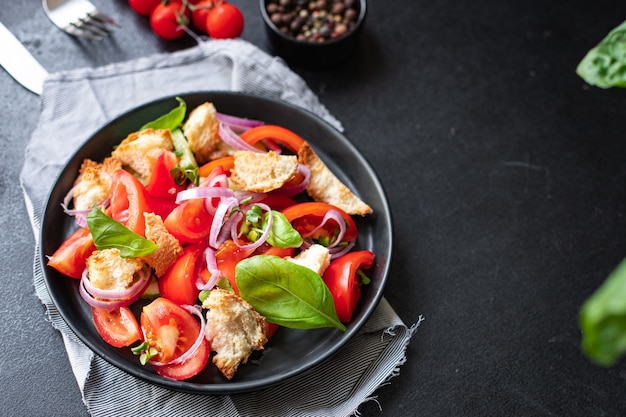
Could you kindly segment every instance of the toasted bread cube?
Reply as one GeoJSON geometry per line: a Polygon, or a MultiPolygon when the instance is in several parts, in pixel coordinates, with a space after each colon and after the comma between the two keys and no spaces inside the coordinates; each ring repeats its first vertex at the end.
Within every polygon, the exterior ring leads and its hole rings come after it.
{"type": "Polygon", "coordinates": [[[219,134],[219,122],[217,119],[215,106],[211,103],[205,102],[192,110],[183,126],[183,132],[188,140],[189,146],[195,155],[198,163],[204,163],[209,161],[214,158],[214,153],[222,140],[219,134]]]}
{"type": "Polygon", "coordinates": [[[255,311],[251,305],[234,293],[216,288],[212,290],[203,303],[203,308],[207,309],[206,339],[210,342],[212,350],[216,352],[213,358],[213,362],[216,366],[227,379],[232,379],[240,364],[245,364],[253,351],[262,349],[267,340],[265,329],[265,318],[255,311]]]}
{"type": "Polygon", "coordinates": [[[124,166],[129,167],[145,185],[149,182],[155,163],[159,156],[164,151],[173,151],[173,145],[170,131],[166,129],[153,129],[149,128],[141,131],[134,132],[128,135],[112,153],[112,156],[120,160],[124,166]]]}
{"type": "Polygon", "coordinates": [[[154,269],[157,277],[161,277],[176,260],[182,252],[182,248],[179,242],[174,236],[169,233],[160,216],[153,213],[144,212],[145,220],[145,237],[157,245],[157,250],[143,258],[146,263],[154,269]]]}
{"type": "Polygon", "coordinates": [[[231,180],[244,190],[256,192],[268,192],[280,188],[296,175],[298,167],[298,161],[296,155],[279,155],[272,151],[267,152],[237,151],[234,155],[234,167],[231,171],[231,180]]]}
{"type": "Polygon", "coordinates": [[[324,272],[330,264],[330,254],[328,248],[319,244],[314,244],[304,250],[294,257],[288,257],[287,260],[294,263],[308,268],[317,273],[318,275],[323,276],[324,272]]]}
{"type": "Polygon", "coordinates": [[[113,248],[110,249],[96,250],[87,258],[88,278],[95,287],[105,290],[123,290],[129,288],[134,280],[134,275],[143,268],[143,263],[140,259],[134,258],[121,258],[119,249],[113,248]]]}
{"type": "Polygon", "coordinates": [[[340,208],[351,215],[359,215],[364,216],[373,212],[370,206],[365,203],[353,193],[346,185],[342,183],[322,161],[308,144],[304,144],[301,148],[298,153],[299,162],[309,167],[311,174],[309,185],[307,187],[307,192],[314,200],[328,203],[340,208]]]}
{"type": "Polygon", "coordinates": [[[112,183],[111,175],[116,171],[122,167],[121,161],[110,157],[104,160],[103,163],[98,163],[89,159],[84,160],[79,171],[79,174],[74,183],[73,198],[74,208],[78,210],[87,210],[93,208],[94,205],[98,205],[104,202],[110,195],[112,183]]]}

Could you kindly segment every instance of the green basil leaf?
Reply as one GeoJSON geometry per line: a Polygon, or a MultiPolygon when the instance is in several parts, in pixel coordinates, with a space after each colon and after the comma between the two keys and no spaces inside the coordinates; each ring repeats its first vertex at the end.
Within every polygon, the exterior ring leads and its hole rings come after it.
{"type": "Polygon", "coordinates": [[[120,256],[126,258],[144,256],[154,252],[157,248],[156,244],[133,232],[120,223],[108,216],[95,206],[87,217],[88,226],[94,240],[95,246],[99,250],[115,248],[120,250],[120,256]]]}
{"type": "MultiPolygon", "coordinates": [[[[303,240],[299,232],[295,229],[292,226],[284,215],[277,211],[273,210],[271,211],[272,219],[272,228],[266,241],[271,245],[278,248],[297,248],[301,246],[303,242],[303,240]]],[[[267,223],[268,212],[265,215],[265,223],[267,223]]]]}
{"type": "Polygon", "coordinates": [[[335,327],[343,331],[347,330],[337,317],[332,296],[330,292],[320,276],[311,270],[276,256],[258,255],[240,261],[236,267],[236,279],[241,297],[249,303],[270,322],[291,328],[300,329],[309,329],[327,327],[335,327]]]}
{"type": "Polygon", "coordinates": [[[617,267],[607,278],[603,284],[584,303],[580,311],[580,327],[582,331],[582,350],[591,360],[602,366],[612,366],[626,351],[626,258],[617,267]]]}
{"type": "Polygon", "coordinates": [[[168,129],[172,131],[179,127],[182,123],[185,117],[186,113],[186,104],[184,100],[179,97],[175,97],[179,104],[180,105],[166,114],[152,121],[145,124],[140,130],[143,130],[148,128],[157,129],[168,129]]]}
{"type": "Polygon", "coordinates": [[[589,51],[579,64],[576,70],[577,74],[589,84],[602,88],[619,87],[626,87],[626,21],[613,29],[596,47],[589,51]]]}

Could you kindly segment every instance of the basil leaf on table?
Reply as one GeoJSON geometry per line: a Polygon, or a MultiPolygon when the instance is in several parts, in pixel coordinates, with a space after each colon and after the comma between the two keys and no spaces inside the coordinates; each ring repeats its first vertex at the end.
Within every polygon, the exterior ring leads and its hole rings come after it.
{"type": "Polygon", "coordinates": [[[157,248],[156,244],[146,239],[142,236],[130,230],[120,223],[108,216],[95,206],[87,217],[88,226],[94,240],[95,245],[98,250],[117,248],[120,252],[120,256],[124,258],[139,257],[153,253],[157,248]]]}
{"type": "Polygon", "coordinates": [[[579,64],[576,70],[577,74],[589,84],[602,88],[621,87],[626,87],[626,20],[614,29],[595,47],[589,51],[579,64]]]}
{"type": "Polygon", "coordinates": [[[580,311],[580,326],[582,333],[582,348],[584,353],[593,361],[602,366],[612,366],[626,351],[626,258],[609,275],[605,281],[585,302],[580,311]]]}
{"type": "Polygon", "coordinates": [[[148,128],[157,129],[168,129],[172,131],[179,127],[182,123],[185,117],[187,108],[185,101],[181,97],[175,97],[179,104],[180,105],[166,114],[152,121],[147,123],[140,128],[141,131],[148,128]]]}
{"type": "Polygon", "coordinates": [[[249,303],[270,322],[289,328],[300,329],[309,329],[327,327],[335,327],[345,332],[346,328],[338,319],[331,293],[319,275],[308,268],[296,264],[276,256],[258,255],[240,261],[236,267],[236,279],[241,297],[249,303]]]}

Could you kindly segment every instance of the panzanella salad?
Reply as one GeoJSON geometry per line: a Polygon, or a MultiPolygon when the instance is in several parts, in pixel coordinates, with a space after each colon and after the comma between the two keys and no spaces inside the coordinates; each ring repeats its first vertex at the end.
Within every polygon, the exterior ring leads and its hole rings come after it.
{"type": "Polygon", "coordinates": [[[125,137],[104,161],[84,160],[74,184],[62,204],[66,214],[75,217],[77,228],[48,259],[48,265],[66,276],[80,280],[78,291],[91,308],[94,326],[105,342],[115,347],[132,349],[142,365],[150,364],[160,376],[177,380],[192,378],[205,368],[210,360],[229,381],[255,350],[261,350],[280,326],[298,329],[332,327],[345,331],[361,294],[360,286],[370,282],[364,272],[372,267],[375,255],[371,251],[354,249],[358,231],[352,216],[367,216],[373,211],[331,172],[304,139],[284,127],[219,113],[209,101],[195,108],[187,115],[187,104],[179,98],[176,108],[125,137]]]}

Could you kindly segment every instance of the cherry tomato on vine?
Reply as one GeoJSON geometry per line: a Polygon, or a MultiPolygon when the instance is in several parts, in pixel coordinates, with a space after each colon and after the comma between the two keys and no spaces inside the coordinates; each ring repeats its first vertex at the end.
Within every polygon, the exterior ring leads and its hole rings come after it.
{"type": "Polygon", "coordinates": [[[129,6],[138,14],[144,16],[149,16],[154,9],[161,3],[161,0],[128,0],[129,6]]]}
{"type": "Polygon", "coordinates": [[[150,25],[153,31],[159,36],[164,39],[173,40],[181,37],[186,32],[181,28],[189,24],[189,9],[183,5],[183,3],[177,0],[174,0],[167,3],[161,3],[154,9],[150,15],[150,25]]]}
{"type": "Polygon", "coordinates": [[[208,16],[213,7],[216,2],[213,0],[202,0],[198,1],[192,1],[193,6],[191,16],[191,20],[194,25],[199,31],[203,33],[207,33],[207,29],[206,25],[208,16]]]}
{"type": "Polygon", "coordinates": [[[237,7],[229,3],[223,3],[212,8],[208,15],[206,24],[207,32],[211,37],[216,39],[237,38],[243,33],[244,21],[243,15],[237,7]]]}

